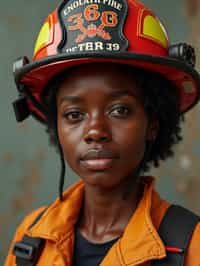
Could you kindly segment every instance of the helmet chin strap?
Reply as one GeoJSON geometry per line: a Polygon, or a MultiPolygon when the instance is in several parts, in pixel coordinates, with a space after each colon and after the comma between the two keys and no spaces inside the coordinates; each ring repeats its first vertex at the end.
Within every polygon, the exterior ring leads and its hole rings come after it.
{"type": "Polygon", "coordinates": [[[61,170],[59,182],[59,197],[60,201],[63,201],[63,191],[65,176],[65,172],[66,168],[65,161],[62,149],[60,143],[59,146],[59,151],[61,163],[61,170]]]}
{"type": "MultiPolygon", "coordinates": [[[[61,145],[59,143],[59,151],[61,163],[61,170],[59,182],[59,197],[60,201],[63,201],[63,189],[64,185],[65,175],[66,168],[65,161],[61,145]]],[[[134,172],[134,176],[138,178],[145,164],[149,157],[153,147],[154,141],[150,141],[146,142],[146,147],[143,159],[142,160],[134,172]]]]}

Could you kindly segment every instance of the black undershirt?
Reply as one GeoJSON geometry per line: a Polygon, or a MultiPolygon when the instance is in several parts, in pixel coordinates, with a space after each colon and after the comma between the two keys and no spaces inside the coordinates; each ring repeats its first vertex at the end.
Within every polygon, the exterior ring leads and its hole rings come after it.
{"type": "Polygon", "coordinates": [[[75,242],[74,251],[73,262],[73,266],[96,266],[100,265],[101,262],[107,253],[108,251],[118,239],[118,238],[108,242],[101,244],[95,244],[90,242],[82,236],[80,232],[76,229],[75,236],[75,242]]]}

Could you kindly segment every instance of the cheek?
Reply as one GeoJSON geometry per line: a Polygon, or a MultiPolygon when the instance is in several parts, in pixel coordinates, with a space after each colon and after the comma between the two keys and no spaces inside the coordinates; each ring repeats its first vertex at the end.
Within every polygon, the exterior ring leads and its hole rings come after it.
{"type": "Polygon", "coordinates": [[[61,147],[62,147],[63,153],[66,161],[70,164],[74,161],[74,158],[76,153],[77,145],[78,145],[81,134],[81,130],[80,129],[76,129],[76,130],[69,126],[66,126],[64,122],[63,122],[58,119],[58,135],[61,147]]]}
{"type": "Polygon", "coordinates": [[[139,161],[143,158],[144,153],[146,144],[147,134],[147,123],[145,119],[143,121],[145,122],[141,123],[133,123],[128,126],[124,127],[121,126],[119,130],[119,127],[115,129],[116,134],[115,135],[115,139],[118,144],[120,148],[120,152],[122,153],[123,157],[127,159],[127,160],[131,160],[134,158],[139,161]]]}

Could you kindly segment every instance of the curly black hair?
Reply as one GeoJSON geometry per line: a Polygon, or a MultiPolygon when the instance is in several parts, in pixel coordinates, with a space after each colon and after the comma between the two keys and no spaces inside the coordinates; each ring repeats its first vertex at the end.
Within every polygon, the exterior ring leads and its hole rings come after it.
{"type": "MultiPolygon", "coordinates": [[[[118,65],[124,72],[133,77],[144,105],[145,112],[149,118],[153,118],[157,120],[159,124],[159,131],[145,161],[142,165],[142,169],[139,170],[143,172],[149,170],[150,166],[159,167],[161,161],[169,157],[173,156],[174,152],[173,149],[175,144],[176,144],[182,140],[181,131],[181,122],[184,120],[183,115],[180,110],[180,96],[176,87],[173,83],[160,74],[155,72],[139,68],[136,68],[125,65],[118,65]]],[[[67,76],[65,75],[70,75],[71,69],[59,74],[50,81],[45,90],[42,98],[47,112],[47,127],[46,131],[48,132],[50,139],[50,143],[57,147],[59,152],[61,151],[57,131],[57,118],[56,95],[58,89],[67,76]]]]}

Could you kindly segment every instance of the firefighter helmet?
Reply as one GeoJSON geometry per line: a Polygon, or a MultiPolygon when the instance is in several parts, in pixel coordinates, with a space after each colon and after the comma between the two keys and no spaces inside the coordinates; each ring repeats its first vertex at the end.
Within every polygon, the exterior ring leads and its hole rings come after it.
{"type": "Polygon", "coordinates": [[[61,4],[55,11],[50,14],[44,23],[37,39],[34,52],[33,60],[31,63],[25,56],[14,63],[14,74],[16,83],[21,97],[13,103],[18,121],[25,119],[30,113],[43,122],[46,123],[45,107],[42,102],[41,98],[44,90],[50,80],[62,71],[73,66],[94,62],[111,62],[143,68],[152,71],[159,72],[166,78],[174,83],[180,95],[181,103],[181,112],[185,112],[191,108],[199,100],[200,80],[198,72],[194,69],[195,61],[195,53],[192,47],[184,43],[174,45],[170,45],[169,39],[165,29],[158,17],[152,11],[136,0],[65,0],[61,4]]]}

